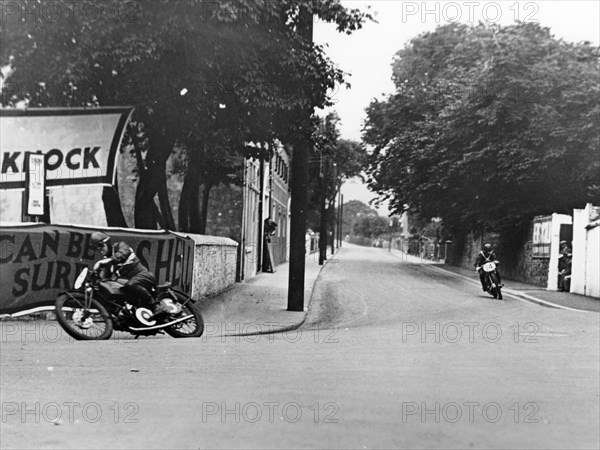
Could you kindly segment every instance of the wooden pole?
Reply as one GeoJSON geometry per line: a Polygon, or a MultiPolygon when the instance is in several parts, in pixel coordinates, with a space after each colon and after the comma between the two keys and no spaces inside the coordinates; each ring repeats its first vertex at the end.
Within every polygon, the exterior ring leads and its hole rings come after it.
{"type": "MultiPolygon", "coordinates": [[[[290,236],[290,257],[288,287],[288,311],[304,311],[305,267],[306,258],[305,251],[306,213],[308,196],[309,166],[310,134],[312,108],[307,108],[300,112],[299,125],[302,137],[298,139],[293,149],[292,162],[290,236]]],[[[300,12],[301,18],[300,30],[307,42],[313,43],[313,19],[312,10],[308,8],[302,8],[300,12]]]]}

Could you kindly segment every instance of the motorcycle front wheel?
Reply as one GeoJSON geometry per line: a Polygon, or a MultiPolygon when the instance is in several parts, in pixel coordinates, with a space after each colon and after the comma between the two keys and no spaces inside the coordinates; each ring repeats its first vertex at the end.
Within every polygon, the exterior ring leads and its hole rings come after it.
{"type": "Polygon", "coordinates": [[[490,291],[495,299],[502,299],[502,294],[501,294],[499,285],[497,277],[495,273],[490,273],[491,290],[490,291]]]}
{"type": "MultiPolygon", "coordinates": [[[[187,299],[186,297],[178,293],[175,293],[176,297],[174,300],[182,306],[182,312],[178,315],[183,316],[193,315],[190,318],[182,322],[180,322],[169,327],[165,328],[166,333],[175,338],[181,338],[200,337],[204,331],[204,322],[202,316],[198,310],[194,307],[192,301],[188,302],[184,305],[187,299]]],[[[170,318],[175,319],[177,316],[172,317],[170,318]]]]}
{"type": "Polygon", "coordinates": [[[86,309],[85,294],[77,292],[74,293],[64,293],[59,295],[55,303],[55,311],[58,322],[69,335],[78,340],[105,340],[110,338],[113,330],[113,326],[112,321],[108,313],[102,304],[93,298],[86,309]]]}

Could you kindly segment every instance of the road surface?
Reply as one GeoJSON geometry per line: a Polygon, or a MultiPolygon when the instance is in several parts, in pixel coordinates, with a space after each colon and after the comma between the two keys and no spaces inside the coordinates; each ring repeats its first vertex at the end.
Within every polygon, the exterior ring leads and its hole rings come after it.
{"type": "Polygon", "coordinates": [[[321,271],[306,323],[298,330],[274,335],[178,340],[167,337],[131,339],[122,337],[104,342],[74,342],[53,322],[1,323],[0,376],[2,417],[0,437],[1,448],[273,448],[541,448],[599,448],[599,315],[547,308],[509,297],[499,301],[480,291],[477,285],[426,265],[406,262],[382,249],[347,246],[321,271]]]}

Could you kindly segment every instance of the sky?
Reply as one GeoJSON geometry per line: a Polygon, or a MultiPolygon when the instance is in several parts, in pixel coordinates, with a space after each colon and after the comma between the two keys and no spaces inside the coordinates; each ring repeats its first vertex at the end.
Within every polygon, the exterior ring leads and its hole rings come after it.
{"type": "MultiPolygon", "coordinates": [[[[362,126],[365,116],[365,109],[374,98],[383,99],[395,89],[391,79],[391,65],[394,54],[420,33],[433,30],[439,25],[455,22],[476,24],[480,21],[506,26],[512,24],[517,18],[522,21],[538,21],[543,27],[548,27],[556,37],[570,42],[589,41],[598,46],[600,39],[600,0],[578,1],[555,1],[551,0],[535,1],[460,1],[342,0],[343,6],[365,10],[368,5],[378,23],[370,23],[350,36],[338,33],[332,25],[317,21],[314,25],[314,42],[325,45],[328,56],[343,70],[351,74],[348,78],[352,89],[340,88],[333,93],[335,105],[331,108],[337,112],[341,119],[341,138],[360,140],[362,126]]],[[[343,185],[344,202],[355,198],[366,203],[377,196],[358,180],[353,179],[343,185]]],[[[388,215],[387,206],[377,210],[381,215],[388,215]]],[[[328,110],[317,114],[325,114],[328,110]]]]}

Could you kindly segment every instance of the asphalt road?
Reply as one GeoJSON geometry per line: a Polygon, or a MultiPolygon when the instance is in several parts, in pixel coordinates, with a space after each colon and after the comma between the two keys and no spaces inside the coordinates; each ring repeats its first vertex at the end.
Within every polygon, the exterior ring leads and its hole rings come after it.
{"type": "Polygon", "coordinates": [[[1,324],[0,360],[1,412],[0,448],[511,448],[598,448],[600,415],[599,379],[600,347],[598,314],[550,309],[514,299],[494,300],[471,283],[420,264],[408,264],[381,249],[346,247],[324,268],[317,283],[307,322],[298,330],[276,335],[178,340],[165,337],[135,340],[122,338],[92,343],[73,342],[52,322],[38,322],[7,329],[10,324],[1,324]]]}

